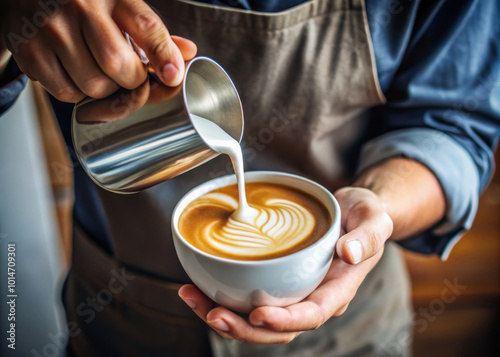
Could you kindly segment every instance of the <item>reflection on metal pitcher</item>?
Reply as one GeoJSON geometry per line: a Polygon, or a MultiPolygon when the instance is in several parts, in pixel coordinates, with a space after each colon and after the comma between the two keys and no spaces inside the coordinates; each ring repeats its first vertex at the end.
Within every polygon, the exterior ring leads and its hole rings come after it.
{"type": "Polygon", "coordinates": [[[72,134],[75,150],[82,165],[90,177],[100,186],[108,190],[119,193],[133,193],[167,180],[191,169],[219,155],[203,142],[203,133],[198,133],[192,123],[190,113],[209,119],[221,127],[236,140],[240,141],[243,131],[243,116],[241,104],[237,91],[227,73],[214,61],[205,57],[198,57],[187,63],[185,79],[180,86],[170,89],[151,77],[140,87],[133,90],[122,89],[106,98],[97,100],[88,98],[75,105],[72,120],[72,134]]]}

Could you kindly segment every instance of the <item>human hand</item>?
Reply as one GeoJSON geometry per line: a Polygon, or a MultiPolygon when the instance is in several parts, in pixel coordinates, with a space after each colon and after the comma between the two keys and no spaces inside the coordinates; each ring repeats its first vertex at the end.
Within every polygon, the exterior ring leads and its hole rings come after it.
{"type": "Polygon", "coordinates": [[[31,79],[40,81],[48,91],[58,99],[68,102],[76,102],[87,96],[95,98],[103,98],[114,92],[120,87],[133,90],[145,81],[147,74],[145,67],[126,40],[122,32],[127,32],[145,52],[158,76],[164,84],[173,87],[179,85],[184,75],[185,61],[192,59],[196,53],[196,45],[189,40],[176,36],[171,36],[162,21],[148,5],[141,0],[56,0],[44,3],[37,0],[8,0],[1,5],[2,13],[9,13],[4,17],[1,31],[6,44],[21,70],[31,79]]]}
{"type": "Polygon", "coordinates": [[[384,243],[392,233],[392,222],[375,194],[368,189],[351,187],[346,187],[334,193],[342,210],[341,236],[336,246],[336,255],[326,276],[318,288],[301,302],[285,307],[264,306],[254,309],[246,319],[221,306],[217,305],[192,284],[186,285],[179,290],[179,295],[193,310],[201,318],[223,337],[254,343],[288,343],[304,331],[316,329],[332,317],[340,316],[344,313],[360,285],[382,256],[384,243]]]}
{"type": "Polygon", "coordinates": [[[79,108],[75,115],[76,121],[81,124],[93,125],[112,122],[120,120],[126,117],[140,108],[146,103],[151,105],[163,102],[168,100],[182,90],[182,86],[172,87],[167,87],[160,83],[156,79],[152,78],[144,82],[138,87],[132,90],[122,88],[105,98],[95,100],[87,102],[79,108]]]}

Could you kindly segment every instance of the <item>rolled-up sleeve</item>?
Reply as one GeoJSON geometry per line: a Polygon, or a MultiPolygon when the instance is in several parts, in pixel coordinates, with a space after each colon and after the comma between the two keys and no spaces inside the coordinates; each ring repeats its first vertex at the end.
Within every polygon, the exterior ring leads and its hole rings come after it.
{"type": "Polygon", "coordinates": [[[402,246],[415,251],[428,254],[437,254],[446,259],[455,243],[471,226],[477,211],[479,195],[489,182],[494,171],[494,150],[498,143],[500,132],[500,28],[496,22],[500,16],[500,5],[495,1],[469,1],[457,3],[421,1],[417,10],[415,2],[404,2],[391,23],[382,25],[375,20],[381,2],[367,1],[367,10],[380,83],[388,103],[370,111],[371,134],[362,148],[358,166],[358,174],[366,169],[392,157],[407,157],[420,162],[429,168],[439,180],[446,198],[447,208],[444,220],[427,231],[401,242],[402,246]]]}
{"type": "Polygon", "coordinates": [[[471,226],[476,213],[480,188],[478,171],[468,152],[451,137],[437,130],[425,128],[409,128],[388,133],[380,136],[365,144],[362,150],[358,171],[361,172],[387,159],[401,156],[413,159],[427,166],[435,175],[440,183],[447,201],[447,208],[444,220],[431,230],[402,243],[406,248],[428,254],[437,253],[446,259],[451,249],[456,242],[471,226]]]}
{"type": "Polygon", "coordinates": [[[0,86],[0,116],[10,108],[14,103],[21,92],[24,88],[26,84],[27,79],[25,75],[20,71],[15,61],[11,58],[5,70],[4,77],[4,85],[0,86]]]}

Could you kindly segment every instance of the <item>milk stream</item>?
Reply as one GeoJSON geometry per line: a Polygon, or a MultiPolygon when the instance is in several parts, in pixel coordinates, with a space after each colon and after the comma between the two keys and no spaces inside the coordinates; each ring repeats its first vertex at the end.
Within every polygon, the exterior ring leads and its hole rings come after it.
{"type": "Polygon", "coordinates": [[[203,242],[214,251],[232,256],[251,257],[265,256],[267,254],[274,254],[284,250],[293,248],[312,234],[315,228],[315,219],[312,213],[300,204],[284,198],[272,197],[267,197],[264,193],[260,194],[254,190],[250,192],[250,196],[257,194],[260,199],[252,199],[252,206],[248,206],[244,177],[243,155],[239,143],[216,124],[207,119],[191,114],[192,121],[196,129],[207,145],[217,152],[229,155],[237,178],[239,202],[230,195],[219,192],[211,192],[196,201],[199,206],[211,206],[228,209],[233,212],[227,221],[219,228],[217,219],[200,227],[200,231],[196,233],[197,238],[203,237],[203,242]]]}
{"type": "Polygon", "coordinates": [[[200,117],[190,113],[191,119],[196,129],[200,134],[206,143],[215,151],[223,154],[227,154],[230,158],[236,175],[239,195],[239,205],[233,215],[235,219],[245,222],[250,222],[258,216],[259,212],[248,205],[245,188],[244,173],[244,168],[242,151],[239,142],[233,138],[219,126],[210,120],[200,117]]]}

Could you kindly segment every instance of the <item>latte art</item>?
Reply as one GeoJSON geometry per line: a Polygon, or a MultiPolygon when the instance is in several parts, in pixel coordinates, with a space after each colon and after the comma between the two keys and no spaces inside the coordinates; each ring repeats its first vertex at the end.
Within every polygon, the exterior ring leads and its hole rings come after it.
{"type": "MultiPolygon", "coordinates": [[[[248,219],[244,221],[231,217],[223,225],[216,221],[207,225],[202,232],[202,237],[209,246],[223,253],[239,256],[256,256],[275,253],[293,247],[310,235],[314,228],[315,219],[305,208],[291,201],[280,199],[270,199],[264,203],[264,206],[251,206],[258,211],[257,217],[248,219]]],[[[229,196],[228,199],[220,202],[235,202],[229,196]]],[[[236,210],[237,206],[227,205],[231,209],[236,210]]]]}
{"type": "Polygon", "coordinates": [[[250,183],[247,187],[247,195],[249,203],[255,212],[253,216],[241,218],[233,214],[238,208],[238,202],[235,196],[235,187],[224,188],[207,194],[192,202],[186,209],[181,217],[181,234],[192,244],[202,250],[215,255],[234,259],[251,260],[263,259],[280,256],[299,250],[315,241],[325,233],[329,221],[325,212],[320,212],[324,207],[312,197],[300,191],[274,184],[250,183]],[[195,223],[187,227],[182,225],[183,219],[195,223]],[[321,218],[319,224],[315,218],[319,214],[321,218]]]}

